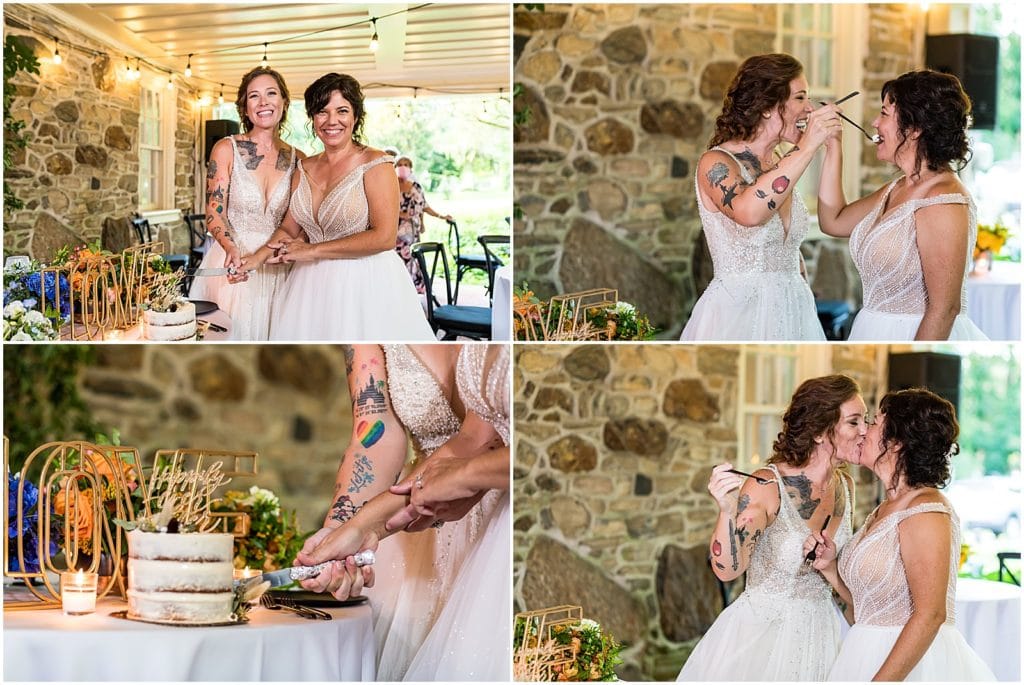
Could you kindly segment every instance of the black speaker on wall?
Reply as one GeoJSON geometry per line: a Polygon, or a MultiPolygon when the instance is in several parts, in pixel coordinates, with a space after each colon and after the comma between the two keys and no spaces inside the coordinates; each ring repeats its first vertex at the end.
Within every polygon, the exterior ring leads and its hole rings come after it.
{"type": "Polygon", "coordinates": [[[980,129],[991,129],[995,127],[998,78],[999,38],[994,36],[964,34],[926,35],[925,67],[954,75],[959,78],[972,103],[973,127],[980,129]]]}
{"type": "Polygon", "coordinates": [[[232,120],[222,119],[206,121],[204,126],[205,136],[205,145],[204,164],[208,165],[212,149],[216,142],[227,136],[237,134],[240,130],[239,123],[232,120]]]}
{"type": "Polygon", "coordinates": [[[925,388],[948,400],[959,410],[959,397],[961,358],[956,355],[930,352],[893,353],[889,357],[888,386],[890,391],[912,388],[925,388]]]}

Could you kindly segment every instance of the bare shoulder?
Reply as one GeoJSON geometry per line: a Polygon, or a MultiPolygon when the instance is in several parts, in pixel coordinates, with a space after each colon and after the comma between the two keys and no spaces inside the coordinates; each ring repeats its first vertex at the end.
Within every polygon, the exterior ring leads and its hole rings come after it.
{"type": "Polygon", "coordinates": [[[924,504],[940,504],[950,508],[952,507],[949,501],[938,489],[932,488],[921,488],[907,503],[906,510],[924,504]]]}
{"type": "Polygon", "coordinates": [[[952,173],[943,173],[936,181],[928,191],[925,197],[935,197],[947,194],[956,194],[969,196],[969,192],[957,176],[952,173]]]}
{"type": "Polygon", "coordinates": [[[364,163],[372,162],[383,157],[391,157],[386,152],[372,147],[366,147],[361,154],[361,161],[364,163]]]}
{"type": "Polygon", "coordinates": [[[698,162],[698,173],[701,178],[709,177],[713,169],[723,174],[738,174],[740,169],[739,165],[734,157],[722,150],[712,149],[703,153],[698,162]]]}
{"type": "Polygon", "coordinates": [[[761,468],[752,472],[753,477],[746,480],[741,488],[741,496],[748,495],[751,504],[759,504],[764,507],[765,511],[773,515],[779,505],[779,490],[775,474],[771,469],[761,468]],[[757,482],[759,478],[768,482],[757,482]]]}

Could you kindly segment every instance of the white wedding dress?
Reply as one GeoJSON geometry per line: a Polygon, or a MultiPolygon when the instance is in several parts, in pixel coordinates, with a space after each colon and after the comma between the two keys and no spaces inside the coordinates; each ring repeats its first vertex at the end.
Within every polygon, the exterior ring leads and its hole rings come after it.
{"type": "Polygon", "coordinates": [[[959,521],[954,511],[944,504],[926,503],[888,515],[870,530],[878,510],[873,511],[839,557],[839,572],[852,595],[855,621],[845,638],[829,677],[833,681],[870,681],[884,662],[911,615],[913,604],[899,547],[898,526],[906,518],[925,512],[941,512],[951,517],[951,534],[949,572],[946,595],[946,618],[928,650],[904,680],[911,681],[995,681],[994,674],[968,644],[955,626],[955,604],[956,582],[960,550],[959,521]]]}
{"type": "MultiPolygon", "coordinates": [[[[496,492],[486,497],[461,519],[417,533],[397,533],[380,542],[375,567],[375,586],[364,591],[371,601],[378,655],[377,679],[381,681],[411,679],[410,663],[416,668],[439,663],[443,656],[437,649],[426,647],[460,627],[461,623],[451,625],[449,604],[461,601],[468,591],[460,574],[477,551],[484,535],[492,535],[491,524],[502,500],[496,492]],[[446,626],[437,634],[439,624],[446,626]]],[[[409,433],[418,459],[427,459],[458,432],[461,424],[436,378],[409,347],[404,345],[384,345],[389,392],[395,414],[409,433]]],[[[484,679],[473,673],[449,679],[484,679]]],[[[490,593],[499,593],[503,586],[488,585],[490,593]]],[[[508,548],[509,534],[506,519],[504,543],[508,548]]],[[[490,627],[490,633],[500,639],[501,630],[490,627]]],[[[507,641],[495,644],[495,648],[507,645],[507,641]]],[[[497,613],[487,619],[493,622],[497,613]]],[[[510,611],[506,605],[502,615],[510,611]]]]}
{"type": "MultiPolygon", "coordinates": [[[[714,266],[714,278],[697,302],[680,338],[685,341],[750,341],[754,340],[811,341],[826,340],[818,317],[814,297],[800,270],[800,245],[808,230],[808,212],[798,192],[793,190],[788,233],[778,212],[762,225],[753,228],[740,225],[721,212],[709,210],[705,206],[695,177],[698,210],[714,266]]],[[[739,164],[744,182],[751,184],[755,179],[739,164]]],[[[720,151],[735,157],[723,148],[711,148],[720,151]]]]}
{"type": "MultiPolygon", "coordinates": [[[[512,584],[510,546],[511,524],[509,491],[490,491],[459,524],[469,518],[468,525],[476,531],[473,547],[451,586],[452,594],[409,669],[405,680],[438,682],[455,681],[508,681],[511,669],[511,592],[512,584]]],[[[464,346],[458,360],[457,374],[459,394],[467,410],[476,413],[493,426],[507,447],[510,435],[510,354],[508,346],[489,346],[475,344],[464,346]]]]}
{"type": "MultiPolygon", "coordinates": [[[[275,299],[270,330],[270,340],[387,342],[392,341],[436,341],[419,298],[400,257],[390,245],[387,250],[365,257],[296,262],[287,281],[275,299]]],[[[353,235],[369,229],[369,209],[364,186],[364,174],[376,165],[394,162],[392,157],[380,157],[355,168],[326,194],[314,216],[310,184],[300,160],[297,165],[300,175],[298,186],[292,195],[290,209],[293,218],[303,229],[311,243],[322,243],[353,235]]]]}
{"type": "MultiPolygon", "coordinates": [[[[677,681],[821,681],[826,678],[838,652],[841,638],[841,620],[833,601],[830,586],[817,571],[804,562],[803,545],[810,531],[781,485],[781,478],[775,466],[767,465],[775,474],[781,500],[779,513],[755,547],[747,573],[745,591],[722,612],[694,649],[677,677],[677,681]]],[[[846,507],[834,538],[838,549],[842,549],[852,534],[849,487],[845,478],[840,476],[844,488],[846,507]]]]}
{"type": "MultiPolygon", "coordinates": [[[[189,299],[214,302],[231,317],[229,339],[240,341],[262,341],[268,339],[275,295],[284,283],[289,270],[289,265],[265,265],[251,274],[246,281],[234,284],[229,283],[226,276],[195,277],[189,292],[189,299]]],[[[233,229],[241,256],[253,253],[268,241],[281,222],[288,207],[289,198],[288,193],[295,167],[295,149],[292,148],[289,167],[266,199],[260,186],[241,158],[234,137],[229,137],[234,152],[226,208],[226,222],[233,229]]],[[[226,253],[218,241],[213,241],[199,268],[223,268],[226,253]]]]}
{"type": "MultiPolygon", "coordinates": [[[[863,307],[854,320],[849,341],[905,341],[914,339],[927,305],[927,293],[917,241],[918,228],[914,212],[924,207],[942,204],[966,204],[969,211],[967,245],[967,255],[972,254],[977,232],[977,212],[972,197],[961,194],[947,194],[906,201],[879,218],[891,191],[900,179],[895,179],[886,189],[877,205],[853,230],[850,237],[851,255],[861,277],[863,288],[863,307]]],[[[986,336],[967,316],[967,278],[970,265],[965,261],[963,269],[959,311],[947,340],[987,340],[986,336]]],[[[927,232],[927,225],[919,228],[927,232]]]]}

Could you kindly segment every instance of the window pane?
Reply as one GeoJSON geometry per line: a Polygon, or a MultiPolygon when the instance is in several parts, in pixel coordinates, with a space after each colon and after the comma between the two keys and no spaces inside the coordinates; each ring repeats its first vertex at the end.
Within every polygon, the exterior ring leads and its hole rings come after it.
{"type": "Polygon", "coordinates": [[[798,30],[803,31],[812,31],[814,28],[814,16],[815,6],[810,4],[799,5],[798,13],[799,19],[798,30]]]}
{"type": "MultiPolygon", "coordinates": [[[[830,94],[832,89],[832,41],[822,38],[817,40],[818,56],[817,71],[819,82],[819,86],[830,94]]],[[[823,92],[822,97],[826,97],[823,92]]]]}
{"type": "Polygon", "coordinates": [[[823,33],[832,33],[832,7],[828,4],[820,4],[818,6],[820,14],[819,15],[819,30],[823,33]]]}
{"type": "Polygon", "coordinates": [[[793,29],[793,4],[784,4],[782,7],[782,26],[786,29],[793,29]]]}

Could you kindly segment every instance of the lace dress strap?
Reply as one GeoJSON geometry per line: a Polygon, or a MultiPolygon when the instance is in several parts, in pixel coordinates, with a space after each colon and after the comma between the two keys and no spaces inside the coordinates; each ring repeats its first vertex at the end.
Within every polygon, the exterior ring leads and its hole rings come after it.
{"type": "Polygon", "coordinates": [[[950,507],[942,503],[924,503],[901,511],[895,512],[889,515],[893,520],[893,525],[897,525],[906,519],[917,514],[924,513],[943,513],[949,516],[953,515],[950,507]]]}
{"type": "Polygon", "coordinates": [[[960,193],[946,193],[935,196],[913,200],[915,210],[925,207],[946,204],[956,204],[969,205],[970,203],[967,197],[960,193]]]}

